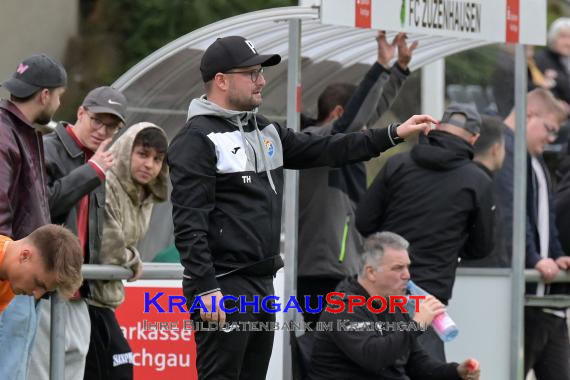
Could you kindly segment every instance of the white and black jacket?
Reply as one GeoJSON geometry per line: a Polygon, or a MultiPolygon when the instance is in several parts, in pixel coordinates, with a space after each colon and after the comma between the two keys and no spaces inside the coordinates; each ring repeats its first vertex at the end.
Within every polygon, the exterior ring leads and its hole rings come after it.
{"type": "Polygon", "coordinates": [[[283,264],[279,251],[283,189],[283,169],[297,169],[328,165],[337,166],[368,159],[393,146],[388,129],[371,130],[363,133],[322,137],[293,131],[271,122],[253,112],[241,112],[224,109],[203,98],[193,100],[190,106],[188,122],[173,140],[168,151],[168,160],[173,188],[172,196],[175,242],[187,277],[191,277],[198,295],[208,293],[219,288],[216,277],[238,269],[243,274],[264,275],[274,274],[283,264]]]}

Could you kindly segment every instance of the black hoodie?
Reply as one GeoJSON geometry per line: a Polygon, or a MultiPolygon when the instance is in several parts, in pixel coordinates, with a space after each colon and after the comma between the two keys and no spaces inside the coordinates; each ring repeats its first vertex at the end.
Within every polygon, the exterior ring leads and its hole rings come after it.
{"type": "Polygon", "coordinates": [[[366,236],[378,231],[389,231],[400,234],[410,242],[411,274],[414,281],[445,303],[450,299],[459,257],[480,258],[489,254],[493,246],[493,225],[495,208],[492,190],[492,179],[472,161],[472,147],[463,139],[443,131],[432,131],[428,137],[420,136],[420,143],[410,151],[390,158],[365,195],[357,210],[356,225],[359,231],[366,236]]]}
{"type": "Polygon", "coordinates": [[[418,325],[416,331],[409,326],[413,323],[408,315],[402,313],[396,308],[394,313],[385,312],[376,314],[363,307],[355,307],[353,313],[348,313],[348,295],[357,295],[369,298],[370,296],[358,282],[355,276],[342,281],[335,291],[345,293],[344,301],[345,307],[343,312],[336,314],[323,312],[319,321],[332,323],[332,331],[316,331],[311,360],[309,380],[363,380],[367,379],[384,380],[407,380],[411,379],[434,380],[451,380],[460,379],[457,370],[458,363],[445,363],[431,357],[418,344],[417,339],[422,332],[418,325]],[[403,322],[411,331],[395,331],[370,329],[374,331],[344,331],[343,326],[347,326],[350,322],[377,326],[379,322],[392,323],[403,322]]]}

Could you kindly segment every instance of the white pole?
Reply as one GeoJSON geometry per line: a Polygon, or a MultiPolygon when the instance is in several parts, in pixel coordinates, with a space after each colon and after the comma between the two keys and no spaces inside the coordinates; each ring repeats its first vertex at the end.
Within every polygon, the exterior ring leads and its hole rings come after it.
{"type": "Polygon", "coordinates": [[[526,217],[527,171],[526,117],[527,69],[525,46],[517,43],[515,54],[515,108],[516,122],[514,156],[514,177],[513,181],[514,189],[513,209],[512,280],[512,295],[511,354],[510,379],[515,380],[523,379],[524,340],[524,301],[525,279],[524,275],[526,244],[526,217]]]}
{"type": "MultiPolygon", "coordinates": [[[[285,262],[285,271],[284,302],[288,300],[290,296],[296,296],[297,260],[298,196],[298,182],[299,176],[298,171],[285,170],[284,217],[285,240],[284,244],[285,262]]],[[[292,18],[289,22],[289,44],[287,102],[287,127],[299,132],[300,118],[300,101],[301,65],[301,20],[292,18]]],[[[292,364],[289,331],[283,330],[283,380],[292,379],[292,364]]],[[[296,321],[296,310],[290,310],[284,316],[284,322],[296,321]]]]}
{"type": "Polygon", "coordinates": [[[424,114],[429,114],[438,119],[443,113],[445,106],[445,59],[439,59],[422,67],[421,86],[421,112],[424,114]]]}

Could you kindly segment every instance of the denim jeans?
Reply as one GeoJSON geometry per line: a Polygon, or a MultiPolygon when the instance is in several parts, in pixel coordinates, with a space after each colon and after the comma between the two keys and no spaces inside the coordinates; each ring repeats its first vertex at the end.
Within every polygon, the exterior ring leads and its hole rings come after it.
{"type": "Polygon", "coordinates": [[[0,316],[0,379],[22,380],[26,380],[27,376],[27,370],[32,346],[35,338],[37,327],[36,303],[32,296],[16,296],[6,309],[0,316]]]}

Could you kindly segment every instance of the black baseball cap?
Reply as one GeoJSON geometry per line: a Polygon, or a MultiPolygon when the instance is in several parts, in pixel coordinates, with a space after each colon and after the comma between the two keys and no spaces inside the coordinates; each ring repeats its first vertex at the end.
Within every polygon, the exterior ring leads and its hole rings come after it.
{"type": "Polygon", "coordinates": [[[87,94],[83,101],[82,106],[86,108],[90,111],[96,114],[104,113],[107,114],[111,114],[118,117],[123,123],[126,123],[125,118],[127,102],[126,97],[119,91],[111,87],[103,86],[94,89],[87,94]]]}
{"type": "Polygon", "coordinates": [[[240,36],[229,36],[227,37],[219,38],[207,48],[202,57],[200,67],[201,74],[204,82],[207,82],[213,79],[217,73],[224,73],[232,69],[253,66],[255,65],[268,66],[276,65],[282,60],[279,54],[262,55],[258,54],[257,50],[252,42],[240,36]]]}
{"type": "Polygon", "coordinates": [[[480,129],[482,121],[480,115],[475,107],[469,104],[461,103],[451,103],[446,109],[441,120],[441,124],[442,123],[450,124],[464,129],[475,135],[480,133],[480,129]],[[452,117],[456,114],[460,114],[464,116],[466,120],[457,120],[452,117]]]}
{"type": "Polygon", "coordinates": [[[27,98],[43,88],[51,89],[67,85],[67,74],[65,68],[58,62],[52,58],[44,54],[40,54],[29,57],[20,63],[11,77],[2,83],[2,86],[8,90],[12,95],[21,98],[27,98]]]}

